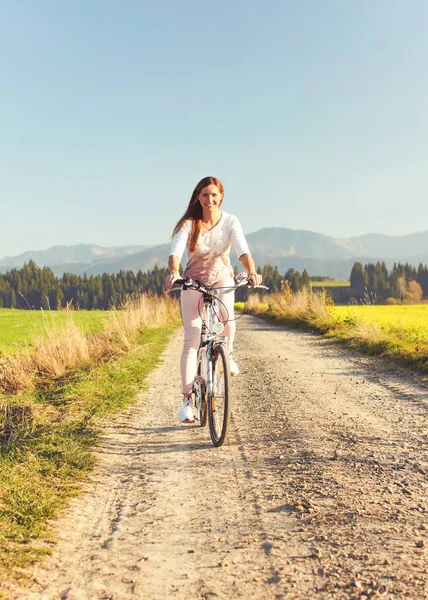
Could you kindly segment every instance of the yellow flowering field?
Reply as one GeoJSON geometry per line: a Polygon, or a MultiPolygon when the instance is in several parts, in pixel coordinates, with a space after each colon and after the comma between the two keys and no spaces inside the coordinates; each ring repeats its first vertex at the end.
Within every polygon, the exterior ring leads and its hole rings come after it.
{"type": "Polygon", "coordinates": [[[408,343],[420,344],[424,345],[428,343],[428,304],[422,304],[418,305],[403,305],[387,306],[381,305],[335,306],[329,307],[329,311],[336,325],[348,325],[351,327],[365,324],[378,327],[383,332],[408,343]]]}

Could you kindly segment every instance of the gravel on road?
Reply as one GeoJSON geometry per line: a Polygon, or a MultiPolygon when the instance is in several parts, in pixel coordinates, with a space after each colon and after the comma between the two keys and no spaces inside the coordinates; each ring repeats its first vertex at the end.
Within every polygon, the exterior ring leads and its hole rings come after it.
{"type": "Polygon", "coordinates": [[[428,599],[428,455],[428,387],[388,362],[356,354],[319,335],[274,326],[254,317],[246,316],[239,320],[235,356],[242,373],[232,380],[233,412],[228,443],[218,450],[211,445],[208,428],[178,423],[177,413],[180,402],[179,366],[182,332],[175,334],[158,368],[151,374],[149,391],[142,393],[137,405],[116,417],[105,430],[96,468],[84,484],[82,494],[71,502],[66,515],[57,522],[58,542],[51,557],[32,571],[28,588],[18,588],[10,583],[7,593],[11,598],[80,600],[91,599],[271,599],[428,599]]]}

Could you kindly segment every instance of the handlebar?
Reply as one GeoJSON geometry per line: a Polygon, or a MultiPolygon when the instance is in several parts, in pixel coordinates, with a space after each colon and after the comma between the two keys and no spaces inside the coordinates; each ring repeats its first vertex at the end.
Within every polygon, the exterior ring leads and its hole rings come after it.
{"type": "Polygon", "coordinates": [[[269,290],[268,286],[260,285],[254,285],[247,277],[240,274],[234,278],[236,282],[236,285],[225,288],[211,288],[200,281],[189,278],[182,278],[174,281],[173,286],[177,285],[181,287],[173,287],[170,292],[182,289],[184,290],[191,289],[205,293],[211,294],[214,292],[229,293],[241,287],[246,287],[256,289],[262,289],[269,290]]]}

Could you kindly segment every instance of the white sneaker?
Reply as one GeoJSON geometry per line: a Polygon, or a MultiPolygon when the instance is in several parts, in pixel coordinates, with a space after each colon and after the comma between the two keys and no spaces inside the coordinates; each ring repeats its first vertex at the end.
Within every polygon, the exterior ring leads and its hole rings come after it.
{"type": "Polygon", "coordinates": [[[240,371],[236,363],[233,359],[231,355],[229,358],[230,368],[231,375],[234,376],[238,375],[240,372],[240,371]]]}
{"type": "Polygon", "coordinates": [[[183,399],[183,403],[179,411],[179,418],[181,422],[188,423],[194,423],[194,417],[192,407],[192,398],[190,397],[186,397],[183,399]]]}

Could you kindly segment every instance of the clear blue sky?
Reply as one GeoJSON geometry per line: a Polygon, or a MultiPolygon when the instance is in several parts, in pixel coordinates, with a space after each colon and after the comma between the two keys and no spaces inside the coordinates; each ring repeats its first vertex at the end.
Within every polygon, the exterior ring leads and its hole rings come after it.
{"type": "Polygon", "coordinates": [[[164,0],[152,1],[75,0],[67,3],[50,0],[0,0],[0,257],[59,244],[93,243],[103,245],[152,244],[167,242],[173,226],[184,211],[195,183],[207,174],[221,178],[226,190],[224,209],[239,217],[247,233],[269,225],[310,230],[341,238],[371,232],[399,235],[428,229],[428,2],[424,0],[217,0],[213,2],[164,0]]]}

